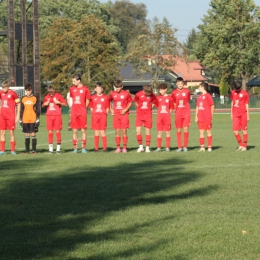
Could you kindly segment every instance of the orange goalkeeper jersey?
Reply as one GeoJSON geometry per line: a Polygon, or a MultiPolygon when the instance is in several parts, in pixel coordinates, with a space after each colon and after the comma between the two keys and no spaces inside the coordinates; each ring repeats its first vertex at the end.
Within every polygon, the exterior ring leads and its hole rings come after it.
{"type": "Polygon", "coordinates": [[[36,96],[32,95],[30,96],[23,96],[21,102],[21,106],[20,117],[23,123],[35,123],[36,119],[39,118],[40,114],[40,109],[38,100],[36,96]]]}

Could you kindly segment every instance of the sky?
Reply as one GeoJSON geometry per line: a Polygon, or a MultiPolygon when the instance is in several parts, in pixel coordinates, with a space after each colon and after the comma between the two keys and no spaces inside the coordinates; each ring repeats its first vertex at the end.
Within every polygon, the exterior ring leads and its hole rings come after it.
{"type": "MultiPolygon", "coordinates": [[[[202,24],[203,15],[207,15],[207,10],[211,8],[209,5],[211,1],[209,0],[131,0],[129,1],[136,4],[138,3],[142,3],[146,5],[148,12],[147,18],[151,20],[156,16],[161,21],[165,16],[172,26],[174,28],[178,29],[175,35],[181,43],[186,42],[187,37],[189,33],[193,28],[197,31],[197,26],[202,24]]],[[[260,6],[260,0],[254,0],[255,4],[260,6]]],[[[101,3],[108,2],[105,0],[100,0],[101,3]]],[[[112,0],[113,3],[116,0],[112,0]]]]}

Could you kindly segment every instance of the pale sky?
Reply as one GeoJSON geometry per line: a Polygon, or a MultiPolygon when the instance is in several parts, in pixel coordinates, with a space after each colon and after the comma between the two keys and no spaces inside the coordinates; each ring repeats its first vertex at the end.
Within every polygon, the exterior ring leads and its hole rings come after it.
{"type": "MultiPolygon", "coordinates": [[[[130,0],[130,2],[135,3],[143,3],[146,5],[148,12],[147,18],[151,20],[156,16],[161,22],[165,16],[172,26],[174,28],[179,29],[175,34],[180,42],[185,42],[187,37],[189,33],[193,28],[197,31],[197,26],[203,22],[201,20],[206,13],[209,7],[210,0],[130,0]]],[[[255,4],[260,6],[260,0],[254,0],[255,4]]],[[[108,2],[105,0],[100,0],[101,3],[108,2]]],[[[113,3],[116,0],[112,0],[113,3]]]]}

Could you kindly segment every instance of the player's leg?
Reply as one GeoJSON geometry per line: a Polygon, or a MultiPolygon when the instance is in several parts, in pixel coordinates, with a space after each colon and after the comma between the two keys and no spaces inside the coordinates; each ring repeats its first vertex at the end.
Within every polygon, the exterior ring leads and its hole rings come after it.
{"type": "Polygon", "coordinates": [[[207,136],[208,150],[210,153],[212,150],[212,136],[211,129],[207,129],[206,132],[207,132],[207,136]]]}
{"type": "Polygon", "coordinates": [[[10,136],[10,141],[11,149],[11,153],[12,155],[16,155],[15,148],[15,139],[14,130],[9,130],[10,136]]]}
{"type": "Polygon", "coordinates": [[[137,150],[138,153],[145,151],[144,150],[142,142],[141,126],[136,126],[136,138],[139,145],[139,148],[137,150]]]}
{"type": "Polygon", "coordinates": [[[161,127],[157,125],[157,150],[156,148],[155,152],[160,152],[161,151],[162,143],[162,132],[161,127]]]}
{"type": "Polygon", "coordinates": [[[122,152],[125,153],[127,153],[127,146],[128,142],[127,129],[120,129],[122,130],[123,142],[123,148],[122,152]]]}
{"type": "Polygon", "coordinates": [[[201,147],[199,151],[200,152],[204,152],[205,150],[205,144],[204,129],[204,124],[202,123],[198,123],[199,131],[199,139],[200,147],[201,147]]]}
{"type": "Polygon", "coordinates": [[[115,136],[116,147],[117,147],[115,152],[118,153],[122,152],[121,151],[120,149],[121,139],[121,129],[119,128],[114,129],[116,130],[116,138],[115,136]]]}
{"type": "Polygon", "coordinates": [[[243,142],[240,135],[239,131],[241,128],[241,118],[233,118],[232,124],[232,128],[236,139],[238,144],[238,147],[236,151],[240,151],[244,148],[243,146],[243,142]]]}
{"type": "Polygon", "coordinates": [[[248,120],[247,119],[247,113],[243,113],[245,114],[241,117],[241,129],[243,133],[243,145],[242,143],[243,149],[240,151],[246,151],[247,149],[248,138],[247,127],[248,120]]]}
{"type": "Polygon", "coordinates": [[[59,130],[54,131],[56,132],[56,145],[57,143],[56,149],[56,153],[58,153],[59,154],[61,150],[61,131],[59,130]]]}
{"type": "Polygon", "coordinates": [[[100,131],[98,130],[94,130],[94,148],[96,152],[98,152],[99,144],[99,139],[100,131]]]}
{"type": "Polygon", "coordinates": [[[78,129],[74,128],[76,129],[72,129],[73,133],[73,139],[72,137],[73,145],[73,150],[74,148],[73,153],[77,153],[78,146],[77,142],[78,144],[78,129]]]}
{"type": "MultiPolygon", "coordinates": [[[[31,135],[30,133],[32,140],[32,154],[34,154],[35,156],[36,152],[37,140],[36,133],[35,132],[31,132],[31,135]]],[[[33,125],[32,127],[34,127],[33,125]]]]}
{"type": "Polygon", "coordinates": [[[184,128],[183,126],[184,134],[184,142],[183,151],[186,152],[188,151],[187,146],[188,148],[189,136],[189,127],[185,126],[184,128]]]}
{"type": "Polygon", "coordinates": [[[22,124],[22,126],[23,130],[22,130],[25,134],[25,150],[24,154],[27,155],[25,154],[29,154],[30,150],[30,136],[29,132],[28,125],[29,124],[26,123],[22,124]]]}
{"type": "Polygon", "coordinates": [[[151,128],[146,127],[145,129],[146,139],[146,147],[145,152],[150,152],[150,148],[151,136],[151,128]]]}
{"type": "Polygon", "coordinates": [[[103,151],[106,152],[107,152],[107,138],[105,130],[100,130],[100,133],[102,137],[103,151]]]}
{"type": "Polygon", "coordinates": [[[86,141],[87,143],[86,138],[86,129],[85,128],[81,128],[81,132],[82,142],[82,153],[86,153],[87,152],[86,149],[86,141]]]}
{"type": "Polygon", "coordinates": [[[166,147],[165,151],[168,152],[170,152],[170,144],[171,140],[170,131],[165,131],[166,135],[166,147]]]}
{"type": "Polygon", "coordinates": [[[48,134],[48,139],[49,153],[52,154],[53,152],[53,131],[51,127],[49,127],[48,134]]]}

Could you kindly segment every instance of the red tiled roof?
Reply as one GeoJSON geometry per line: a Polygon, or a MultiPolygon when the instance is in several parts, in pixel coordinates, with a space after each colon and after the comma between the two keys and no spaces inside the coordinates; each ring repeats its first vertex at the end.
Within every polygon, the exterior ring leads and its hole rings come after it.
{"type": "MultiPolygon", "coordinates": [[[[208,79],[201,75],[201,70],[203,70],[203,68],[200,64],[200,62],[199,60],[193,61],[185,61],[180,58],[177,58],[176,61],[176,65],[172,67],[168,68],[177,76],[181,76],[185,81],[192,82],[190,81],[196,82],[198,81],[199,82],[207,80],[208,79]]],[[[170,56],[168,55],[163,55],[163,58],[166,59],[170,56]]]]}

